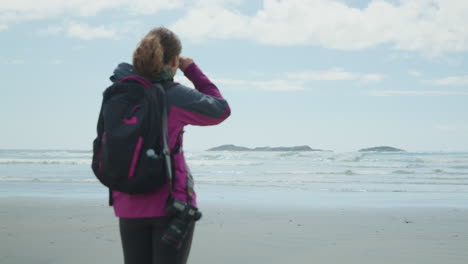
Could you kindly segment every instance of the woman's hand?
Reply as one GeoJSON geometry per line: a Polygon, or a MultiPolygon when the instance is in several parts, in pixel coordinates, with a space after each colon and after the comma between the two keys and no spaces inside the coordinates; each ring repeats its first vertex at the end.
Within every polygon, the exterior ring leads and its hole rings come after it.
{"type": "Polygon", "coordinates": [[[190,65],[194,63],[193,59],[186,57],[180,56],[179,61],[179,69],[183,72],[185,72],[186,68],[190,65]]]}

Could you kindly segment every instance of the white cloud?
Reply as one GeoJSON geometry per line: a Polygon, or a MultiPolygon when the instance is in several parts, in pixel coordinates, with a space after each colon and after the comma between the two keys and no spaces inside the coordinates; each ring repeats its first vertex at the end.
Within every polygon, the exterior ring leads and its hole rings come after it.
{"type": "Polygon", "coordinates": [[[382,80],[385,78],[384,75],[378,74],[367,74],[351,72],[344,71],[343,69],[338,68],[325,71],[311,71],[291,73],[287,74],[288,78],[301,80],[306,81],[333,81],[356,80],[362,82],[377,82],[382,80]]]}
{"type": "Polygon", "coordinates": [[[41,29],[37,31],[38,35],[47,37],[48,36],[53,36],[61,34],[67,35],[68,37],[84,39],[86,40],[98,38],[111,38],[116,39],[120,36],[124,34],[129,32],[138,33],[138,36],[141,36],[142,32],[140,32],[144,24],[139,21],[127,21],[105,25],[94,26],[84,23],[73,21],[66,21],[61,25],[50,25],[46,28],[41,29]]]}
{"type": "Polygon", "coordinates": [[[452,76],[440,79],[432,80],[427,80],[426,82],[433,85],[450,86],[468,86],[468,75],[464,75],[466,76],[452,76]]]}
{"type": "Polygon", "coordinates": [[[382,81],[385,77],[384,75],[380,74],[366,74],[359,76],[359,78],[358,79],[363,82],[378,82],[382,81]]]}
{"type": "Polygon", "coordinates": [[[288,77],[294,79],[298,79],[308,81],[320,81],[341,80],[350,80],[355,79],[355,77],[353,73],[343,71],[342,69],[332,69],[334,70],[326,71],[310,71],[306,72],[288,73],[288,77]]]}
{"type": "Polygon", "coordinates": [[[378,91],[371,91],[370,94],[372,96],[388,97],[389,96],[441,96],[460,95],[468,95],[468,92],[452,91],[446,91],[424,90],[380,90],[378,91]]]}
{"type": "MultiPolygon", "coordinates": [[[[241,91],[255,89],[255,90],[278,91],[298,91],[305,90],[304,83],[301,81],[294,81],[286,79],[282,80],[281,79],[264,81],[266,80],[239,80],[220,78],[210,78],[214,84],[220,87],[224,90],[230,90],[241,91]]],[[[177,76],[176,81],[184,85],[189,87],[193,87],[193,85],[188,79],[183,76],[177,76]]]]}
{"type": "Polygon", "coordinates": [[[63,32],[64,31],[64,27],[62,26],[49,26],[46,28],[42,29],[37,32],[39,36],[50,36],[59,34],[63,32]]]}
{"type": "Polygon", "coordinates": [[[183,0],[160,1],[148,0],[68,0],[64,1],[54,0],[16,0],[14,1],[0,1],[0,24],[5,24],[31,20],[56,18],[62,15],[73,16],[93,16],[102,11],[109,9],[121,9],[134,14],[152,14],[163,9],[181,8],[184,4],[183,0]]]}
{"type": "MultiPolygon", "coordinates": [[[[316,71],[296,72],[292,72],[284,74],[284,78],[269,80],[260,80],[256,79],[252,80],[240,80],[221,78],[211,78],[212,81],[224,89],[233,90],[246,90],[253,89],[257,90],[280,91],[300,91],[308,89],[306,83],[306,82],[317,81],[347,81],[372,82],[381,81],[385,76],[378,74],[366,74],[360,73],[348,72],[338,68],[327,71],[316,71]]],[[[183,76],[177,76],[177,81],[184,85],[191,87],[193,85],[188,79],[183,76]]]]}
{"type": "Polygon", "coordinates": [[[446,131],[455,131],[458,129],[453,125],[442,124],[438,124],[433,127],[437,130],[444,131],[448,132],[446,131]]]}
{"type": "Polygon", "coordinates": [[[99,38],[116,38],[117,36],[117,30],[112,28],[106,28],[106,27],[102,25],[95,27],[90,26],[84,23],[79,23],[73,22],[68,25],[67,31],[67,35],[71,37],[74,37],[86,40],[94,39],[99,38]]]}
{"type": "Polygon", "coordinates": [[[434,124],[434,129],[445,132],[465,131],[468,130],[468,125],[462,124],[436,124],[435,126],[434,124]]]}
{"type": "Polygon", "coordinates": [[[10,60],[5,60],[4,59],[3,64],[10,65],[21,65],[26,63],[26,61],[22,59],[12,59],[10,60]]]}
{"type": "Polygon", "coordinates": [[[49,64],[54,65],[59,65],[63,64],[63,61],[58,59],[54,60],[49,61],[49,64]]]}
{"type": "Polygon", "coordinates": [[[252,81],[243,80],[221,79],[213,79],[213,82],[218,85],[224,89],[233,90],[248,90],[253,89],[257,90],[280,91],[296,91],[305,90],[304,84],[302,81],[282,80],[278,79],[276,80],[260,81],[256,80],[252,81]]]}
{"type": "Polygon", "coordinates": [[[373,0],[364,9],[352,8],[342,1],[332,0],[264,0],[263,8],[251,16],[243,14],[232,7],[228,8],[220,2],[216,4],[209,0],[207,5],[204,1],[199,1],[190,9],[186,16],[175,23],[172,28],[183,36],[198,41],[214,39],[247,38],[263,44],[276,45],[320,45],[328,48],[346,50],[363,49],[389,43],[394,49],[409,51],[417,51],[427,55],[437,55],[447,52],[458,52],[468,50],[468,27],[463,26],[468,24],[468,17],[465,12],[468,8],[468,0],[429,0],[395,1],[373,0]]]}
{"type": "Polygon", "coordinates": [[[176,32],[197,42],[202,41],[206,38],[219,38],[224,39],[244,37],[249,34],[249,17],[246,16],[237,11],[228,9],[213,1],[204,2],[200,1],[196,7],[190,9],[186,17],[176,23],[173,27],[176,32]]]}
{"type": "Polygon", "coordinates": [[[417,71],[408,71],[408,74],[415,77],[421,77],[423,74],[421,72],[417,71]]]}

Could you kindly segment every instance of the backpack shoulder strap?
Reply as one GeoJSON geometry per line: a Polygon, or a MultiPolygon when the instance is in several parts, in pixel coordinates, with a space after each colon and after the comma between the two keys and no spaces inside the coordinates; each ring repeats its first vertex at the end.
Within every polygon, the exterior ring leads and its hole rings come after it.
{"type": "Polygon", "coordinates": [[[123,82],[131,80],[136,81],[143,85],[144,86],[148,89],[151,89],[153,86],[153,84],[147,79],[143,77],[137,75],[133,76],[125,77],[118,82],[123,82]]]}
{"type": "Polygon", "coordinates": [[[167,168],[166,173],[167,171],[167,176],[169,179],[171,183],[170,194],[170,196],[172,196],[173,186],[173,179],[172,170],[171,157],[170,148],[168,142],[168,127],[167,116],[168,118],[167,109],[167,101],[166,94],[164,86],[160,84],[156,84],[155,87],[160,90],[160,91],[163,96],[162,117],[162,121],[163,143],[163,154],[165,157],[166,164],[167,168]]]}

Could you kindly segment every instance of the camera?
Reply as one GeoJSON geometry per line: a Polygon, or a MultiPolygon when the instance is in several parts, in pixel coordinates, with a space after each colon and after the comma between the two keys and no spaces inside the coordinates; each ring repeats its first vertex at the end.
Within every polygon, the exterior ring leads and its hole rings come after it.
{"type": "Polygon", "coordinates": [[[191,224],[200,219],[202,215],[196,207],[174,198],[171,198],[167,204],[166,211],[172,218],[167,231],[162,235],[162,241],[168,245],[172,246],[178,250],[181,246],[183,241],[187,234],[189,228],[191,224]]]}

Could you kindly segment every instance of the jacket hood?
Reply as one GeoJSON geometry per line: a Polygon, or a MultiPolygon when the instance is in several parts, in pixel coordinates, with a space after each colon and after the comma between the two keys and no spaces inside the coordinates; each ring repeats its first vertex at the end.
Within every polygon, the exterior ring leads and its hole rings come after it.
{"type": "Polygon", "coordinates": [[[120,63],[113,72],[113,74],[114,75],[110,76],[110,80],[115,83],[124,78],[131,76],[137,75],[132,65],[127,63],[120,63]]]}
{"type": "MultiPolygon", "coordinates": [[[[110,80],[115,83],[124,78],[131,76],[138,75],[132,65],[128,63],[120,63],[113,72],[113,76],[110,76],[110,80]]],[[[172,72],[169,68],[164,68],[159,77],[155,79],[153,78],[146,78],[149,80],[153,83],[167,81],[173,81],[173,77],[172,72]]]]}

